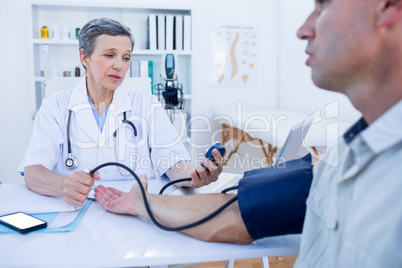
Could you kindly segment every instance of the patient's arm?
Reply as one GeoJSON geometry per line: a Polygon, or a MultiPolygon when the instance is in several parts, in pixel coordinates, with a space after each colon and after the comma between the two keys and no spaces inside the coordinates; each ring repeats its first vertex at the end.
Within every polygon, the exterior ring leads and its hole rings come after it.
{"type": "MultiPolygon", "coordinates": [[[[157,195],[153,195],[146,193],[150,206],[150,208],[158,222],[165,226],[176,227],[186,225],[195,222],[208,215],[220,207],[225,203],[234,197],[234,195],[222,194],[192,195],[193,196],[178,197],[157,195]]],[[[237,201],[236,201],[212,219],[202,224],[182,232],[188,235],[204,241],[226,242],[242,244],[251,243],[253,240],[249,234],[243,221],[240,212],[237,201]]],[[[100,185],[95,190],[95,197],[101,206],[114,213],[135,215],[150,219],[144,205],[140,190],[137,184],[127,193],[111,188],[106,188],[100,185]]],[[[141,180],[146,187],[146,176],[141,176],[141,180]]]]}

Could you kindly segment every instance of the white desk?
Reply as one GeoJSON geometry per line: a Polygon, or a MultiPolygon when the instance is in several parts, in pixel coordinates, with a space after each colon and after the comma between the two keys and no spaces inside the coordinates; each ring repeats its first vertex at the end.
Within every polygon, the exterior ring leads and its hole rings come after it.
{"type": "Polygon", "coordinates": [[[117,215],[107,212],[96,203],[92,203],[86,214],[75,231],[68,233],[31,233],[27,235],[11,234],[0,236],[0,267],[28,266],[33,267],[101,267],[144,266],[201,262],[283,255],[298,254],[299,240],[299,235],[293,235],[270,238],[262,240],[256,244],[248,245],[237,245],[222,243],[214,243],[199,241],[180,233],[164,231],[136,217],[117,215]]]}
{"type": "Polygon", "coordinates": [[[0,267],[127,267],[190,263],[252,258],[267,256],[290,255],[298,253],[300,239],[300,235],[290,235],[267,238],[250,245],[238,245],[223,243],[215,243],[199,241],[181,233],[160,230],[151,223],[137,217],[113,214],[104,210],[98,203],[93,202],[79,224],[76,230],[66,233],[30,233],[26,235],[14,234],[6,234],[0,235],[0,267]]]}

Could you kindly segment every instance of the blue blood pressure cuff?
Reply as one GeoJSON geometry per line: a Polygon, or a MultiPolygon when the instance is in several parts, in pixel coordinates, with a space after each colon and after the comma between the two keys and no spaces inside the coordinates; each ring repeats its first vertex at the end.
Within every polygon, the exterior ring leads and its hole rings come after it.
{"type": "Polygon", "coordinates": [[[312,172],[311,155],[309,154],[302,158],[282,163],[281,166],[273,166],[246,172],[239,183],[238,192],[238,202],[242,218],[251,237],[256,240],[264,237],[288,234],[301,233],[305,216],[306,206],[306,200],[308,196],[313,176],[312,172]]]}

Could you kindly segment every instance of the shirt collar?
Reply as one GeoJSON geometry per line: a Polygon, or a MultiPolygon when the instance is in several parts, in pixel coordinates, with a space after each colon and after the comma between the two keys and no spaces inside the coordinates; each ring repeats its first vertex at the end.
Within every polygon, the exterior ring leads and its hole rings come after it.
{"type": "Polygon", "coordinates": [[[369,126],[366,131],[362,132],[362,137],[373,152],[377,154],[390,148],[394,146],[402,141],[402,100],[397,103],[386,112],[369,126]]]}
{"type": "MultiPolygon", "coordinates": [[[[86,88],[86,76],[79,81],[79,82],[72,92],[69,103],[68,109],[73,111],[78,112],[84,108],[91,108],[90,104],[88,101],[88,96],[86,88]]],[[[116,89],[114,93],[112,103],[108,106],[110,107],[109,111],[111,115],[120,114],[124,112],[132,109],[132,107],[127,89],[123,85],[116,89]]]]}
{"type": "Polygon", "coordinates": [[[366,129],[368,125],[364,119],[365,118],[361,118],[358,122],[353,125],[343,136],[344,139],[347,144],[350,144],[357,135],[365,129],[366,129]]]}

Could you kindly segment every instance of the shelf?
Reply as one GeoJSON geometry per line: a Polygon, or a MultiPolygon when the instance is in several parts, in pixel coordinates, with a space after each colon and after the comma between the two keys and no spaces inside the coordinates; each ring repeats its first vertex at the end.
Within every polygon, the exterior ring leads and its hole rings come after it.
{"type": "Polygon", "coordinates": [[[187,56],[191,56],[192,54],[192,52],[191,51],[175,50],[134,50],[132,54],[135,55],[164,55],[169,53],[178,55],[187,56]]]}
{"type": "Polygon", "coordinates": [[[34,80],[36,82],[43,82],[45,79],[45,77],[35,77],[34,80]]]}
{"type": "MultiPolygon", "coordinates": [[[[148,37],[147,21],[150,14],[158,15],[162,14],[176,16],[192,16],[191,7],[173,8],[168,5],[161,7],[145,6],[128,3],[123,5],[90,3],[88,1],[69,3],[54,3],[49,0],[31,0],[30,5],[30,20],[31,38],[28,44],[32,63],[31,70],[34,75],[32,86],[34,94],[33,106],[38,110],[44,96],[43,87],[46,79],[60,80],[60,84],[67,83],[75,83],[76,77],[63,77],[60,71],[70,71],[73,76],[76,66],[80,66],[78,55],[79,41],[70,30],[70,39],[55,39],[51,38],[47,39],[40,38],[42,25],[47,25],[49,29],[56,26],[60,28],[76,29],[80,25],[87,23],[88,18],[97,17],[112,17],[133,28],[137,29],[135,33],[137,42],[132,53],[132,61],[152,61],[154,82],[161,80],[161,76],[164,72],[165,54],[175,54],[177,72],[180,77],[180,82],[187,93],[182,96],[186,103],[187,111],[191,115],[192,69],[193,64],[191,46],[186,50],[149,50],[146,41],[148,37]],[[38,75],[45,69],[45,74],[52,76],[56,69],[59,77],[43,77],[38,75]]],[[[80,67],[82,75],[84,70],[80,67]]]]}
{"type": "MultiPolygon", "coordinates": [[[[180,50],[154,50],[142,49],[140,50],[134,50],[132,54],[135,55],[163,55],[169,53],[185,56],[191,56],[193,52],[186,50],[188,51],[180,50]]],[[[76,39],[43,39],[35,38],[37,39],[33,39],[33,44],[42,45],[77,45],[78,47],[78,40],[76,39]]]]}
{"type": "Polygon", "coordinates": [[[38,39],[33,39],[33,43],[35,44],[52,45],[78,45],[78,40],[76,39],[40,39],[36,38],[38,39]]]}
{"type": "MultiPolygon", "coordinates": [[[[78,80],[83,77],[49,77],[47,79],[58,80],[78,80]]],[[[46,79],[47,78],[43,77],[39,77],[37,76],[34,78],[35,82],[44,82],[46,79]]],[[[183,94],[183,99],[186,100],[190,100],[192,99],[192,95],[190,94],[183,94]]]]}
{"type": "MultiPolygon", "coordinates": [[[[51,77],[47,78],[48,79],[57,80],[66,80],[79,79],[83,77],[76,77],[72,76],[70,77],[51,77]]],[[[46,79],[45,77],[39,77],[37,76],[33,79],[37,82],[42,82],[46,80],[46,79]]]]}

